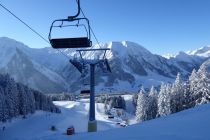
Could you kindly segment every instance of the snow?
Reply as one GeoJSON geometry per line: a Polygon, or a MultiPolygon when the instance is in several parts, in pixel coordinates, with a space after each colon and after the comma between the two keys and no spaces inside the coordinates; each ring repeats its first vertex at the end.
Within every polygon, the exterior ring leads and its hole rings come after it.
{"type": "Polygon", "coordinates": [[[210,46],[208,45],[203,47],[202,47],[198,49],[192,51],[188,51],[187,54],[191,55],[195,55],[203,57],[209,57],[210,55],[210,46]]]}
{"type": "Polygon", "coordinates": [[[191,56],[188,55],[184,52],[179,52],[176,56],[175,54],[175,58],[180,61],[191,62],[192,62],[192,60],[191,56]]]}
{"type": "Polygon", "coordinates": [[[189,59],[188,57],[198,56],[203,57],[209,57],[210,55],[210,45],[209,45],[202,47],[198,49],[188,51],[184,52],[182,52],[182,51],[174,55],[175,54],[165,54],[161,56],[167,58],[165,59],[177,58],[177,57],[181,60],[189,59]],[[181,59],[182,58],[184,59],[181,59]]]}
{"type": "MultiPolygon", "coordinates": [[[[87,132],[88,115],[89,107],[89,100],[87,99],[80,99],[82,100],[74,101],[55,101],[54,104],[60,107],[62,113],[60,114],[47,113],[42,111],[37,111],[35,114],[27,116],[27,119],[23,119],[20,117],[14,120],[13,119],[11,123],[8,123],[4,124],[0,123],[0,140],[17,140],[40,139],[44,139],[50,137],[58,136],[62,136],[66,131],[67,128],[72,125],[75,127],[76,133],[82,133],[87,132]],[[55,132],[50,131],[50,129],[52,125],[56,126],[57,131],[55,132]],[[2,128],[4,126],[6,126],[6,129],[3,133],[2,128]]],[[[121,127],[116,125],[116,120],[111,120],[107,118],[107,117],[104,113],[104,104],[100,103],[96,103],[96,118],[98,127],[98,131],[102,131],[121,127]]],[[[131,115],[128,117],[132,117],[131,115]]]]}
{"type": "MultiPolygon", "coordinates": [[[[3,73],[8,72],[17,82],[21,82],[24,84],[28,85],[33,88],[39,90],[44,90],[39,88],[42,86],[40,80],[42,78],[36,78],[39,77],[44,77],[51,82],[51,84],[55,85],[60,88],[64,89],[68,88],[66,79],[65,79],[59,74],[58,70],[64,68],[68,63],[68,59],[67,59],[60,54],[60,55],[56,54],[55,56],[56,51],[52,49],[46,48],[40,49],[36,49],[30,48],[22,43],[9,38],[4,37],[0,37],[0,65],[1,73],[3,73]],[[29,78],[26,78],[29,73],[29,78]],[[21,63],[18,66],[17,63],[21,63]],[[31,75],[30,71],[31,72],[34,71],[31,75]]],[[[49,89],[54,87],[52,87],[48,87],[49,91],[52,92],[57,92],[49,89]]],[[[46,84],[45,82],[45,86],[49,86],[46,84]]]]}
{"type": "Polygon", "coordinates": [[[161,56],[167,59],[174,58],[175,55],[173,54],[168,54],[170,53],[166,54],[165,54],[161,56]]]}
{"type": "Polygon", "coordinates": [[[124,129],[116,129],[103,132],[101,132],[90,134],[74,135],[73,140],[85,139],[98,140],[96,139],[105,140],[114,140],[118,139],[123,140],[136,140],[140,139],[149,140],[178,140],[176,139],[183,140],[206,140],[210,139],[209,132],[210,124],[209,120],[210,110],[210,104],[206,105],[203,105],[203,106],[188,110],[172,115],[154,120],[145,122],[141,124],[137,124],[126,128],[124,129]]]}
{"type": "Polygon", "coordinates": [[[16,42],[14,40],[10,42],[10,39],[5,37],[1,37],[0,40],[0,61],[1,59],[0,64],[0,68],[2,68],[6,66],[9,61],[10,61],[15,54],[16,51],[16,47],[20,47],[21,46],[17,46],[16,42]]]}
{"type": "MultiPolygon", "coordinates": [[[[159,75],[153,72],[147,72],[149,73],[148,76],[140,76],[136,74],[132,74],[134,75],[136,80],[135,83],[136,84],[132,84],[127,81],[124,81],[118,80],[114,83],[112,87],[106,87],[105,88],[104,83],[100,83],[100,84],[96,86],[96,94],[105,93],[111,93],[109,94],[118,93],[137,93],[142,85],[146,88],[149,88],[150,90],[151,86],[153,86],[157,87],[163,83],[170,83],[174,82],[174,78],[170,78],[159,75]]],[[[107,81],[106,79],[105,81],[107,81]]]]}
{"type": "MultiPolygon", "coordinates": [[[[115,122],[106,118],[103,112],[103,104],[96,104],[96,117],[97,119],[99,132],[95,133],[87,133],[88,109],[89,104],[87,99],[83,99],[78,101],[65,101],[53,102],[61,108],[63,114],[53,114],[39,111],[34,114],[27,117],[27,119],[23,119],[19,118],[14,120],[10,123],[0,124],[0,127],[7,126],[5,131],[0,130],[0,139],[3,140],[69,140],[67,139],[78,140],[84,139],[93,140],[114,140],[118,139],[123,140],[136,140],[140,139],[149,140],[191,140],[209,140],[210,138],[209,132],[210,126],[209,118],[210,114],[210,104],[203,105],[198,107],[180,112],[169,116],[156,119],[138,124],[133,125],[123,128],[119,128],[119,126],[116,126],[115,122]],[[64,135],[65,130],[69,125],[74,125],[77,133],[73,136],[68,136],[64,135]],[[52,125],[56,126],[57,131],[53,132],[49,130],[52,125]]],[[[131,100],[131,95],[124,95],[126,100],[131,100]]]]}
{"type": "Polygon", "coordinates": [[[132,100],[133,95],[123,95],[121,96],[125,99],[126,103],[126,111],[130,114],[134,114],[135,112],[135,108],[133,104],[133,100],[132,102],[133,98],[132,100]]]}
{"type": "Polygon", "coordinates": [[[61,76],[54,72],[49,69],[48,69],[42,65],[37,64],[39,63],[33,62],[33,64],[35,68],[36,69],[41,73],[45,75],[46,77],[47,75],[47,78],[56,83],[62,84],[66,86],[67,88],[67,83],[61,76]]]}

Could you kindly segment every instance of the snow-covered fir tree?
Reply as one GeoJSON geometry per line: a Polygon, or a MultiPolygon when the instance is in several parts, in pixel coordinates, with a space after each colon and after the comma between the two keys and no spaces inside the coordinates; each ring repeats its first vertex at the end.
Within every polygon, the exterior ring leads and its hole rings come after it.
{"type": "Polygon", "coordinates": [[[31,89],[27,87],[25,87],[25,89],[27,93],[28,102],[27,109],[28,111],[26,112],[34,113],[35,111],[35,101],[34,94],[32,90],[33,89],[31,89]]]}
{"type": "Polygon", "coordinates": [[[210,100],[210,73],[208,71],[208,67],[204,62],[204,65],[203,63],[197,73],[198,78],[197,83],[196,89],[193,93],[193,95],[195,99],[195,104],[198,105],[208,103],[210,100]]]}
{"type": "Polygon", "coordinates": [[[149,110],[149,106],[148,108],[149,104],[148,98],[145,94],[145,91],[143,87],[142,87],[138,95],[137,103],[136,112],[136,119],[138,122],[142,122],[148,120],[148,114],[147,114],[149,110]]]}
{"type": "Polygon", "coordinates": [[[183,110],[184,96],[184,90],[183,83],[181,79],[180,73],[178,73],[174,84],[172,85],[171,92],[171,112],[174,113],[178,112],[182,110],[183,110]]]}
{"type": "Polygon", "coordinates": [[[19,92],[19,102],[20,100],[19,104],[20,102],[19,107],[20,115],[23,115],[25,118],[26,113],[27,115],[28,113],[27,107],[29,102],[27,96],[27,92],[25,90],[24,86],[21,86],[23,85],[18,83],[17,86],[17,88],[19,92]]]}
{"type": "Polygon", "coordinates": [[[149,98],[148,114],[148,119],[152,119],[156,118],[158,110],[158,102],[157,98],[158,100],[158,95],[157,90],[153,87],[155,86],[152,86],[149,93],[148,98],[149,96],[148,100],[149,98]]]}
{"type": "Polygon", "coordinates": [[[189,79],[188,82],[189,80],[190,92],[190,97],[192,106],[195,106],[196,102],[196,94],[198,91],[198,86],[197,88],[198,84],[199,78],[197,73],[195,69],[193,69],[193,70],[190,76],[189,75],[189,79]]]}
{"type": "Polygon", "coordinates": [[[171,114],[171,96],[170,94],[171,90],[171,86],[170,84],[164,85],[166,84],[162,84],[160,88],[160,91],[158,97],[158,116],[166,116],[170,114],[171,114]]]}
{"type": "Polygon", "coordinates": [[[183,101],[183,110],[188,109],[193,107],[192,100],[191,92],[190,91],[190,87],[189,80],[184,83],[183,84],[183,90],[184,94],[183,101]]]}
{"type": "Polygon", "coordinates": [[[5,107],[6,109],[5,102],[5,98],[4,93],[2,87],[0,87],[0,121],[5,121],[6,119],[6,118],[5,114],[6,116],[5,111],[5,107]]]}

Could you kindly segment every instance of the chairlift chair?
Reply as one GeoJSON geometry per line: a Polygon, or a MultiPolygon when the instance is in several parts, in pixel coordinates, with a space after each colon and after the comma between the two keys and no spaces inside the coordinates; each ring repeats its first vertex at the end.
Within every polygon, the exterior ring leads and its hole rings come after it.
{"type": "Polygon", "coordinates": [[[90,88],[88,84],[87,85],[83,85],[82,89],[81,87],[80,95],[83,96],[90,96],[90,88]]]}
{"type": "Polygon", "coordinates": [[[84,95],[89,95],[90,94],[90,90],[86,89],[87,90],[81,90],[80,94],[82,95],[86,94],[84,95]]]}
{"type": "Polygon", "coordinates": [[[60,19],[53,21],[53,22],[50,28],[49,36],[48,36],[51,46],[56,49],[67,48],[87,48],[92,46],[92,43],[90,37],[90,29],[89,22],[87,18],[76,18],[74,19],[60,19]],[[83,26],[85,29],[87,33],[86,37],[66,38],[52,38],[52,32],[53,28],[59,27],[62,28],[68,27],[69,26],[77,26],[75,27],[83,26]],[[87,28],[84,24],[68,25],[63,25],[64,22],[69,22],[78,21],[78,24],[80,20],[84,20],[83,19],[87,21],[88,26],[87,28]],[[54,24],[57,22],[61,22],[61,25],[57,26],[54,24]]]}
{"type": "Polygon", "coordinates": [[[77,0],[78,6],[78,11],[76,15],[72,16],[70,16],[66,19],[58,19],[53,21],[50,28],[49,36],[48,36],[51,46],[56,49],[67,48],[87,48],[92,46],[90,30],[90,26],[89,21],[88,19],[84,17],[85,18],[76,18],[79,16],[80,12],[80,2],[81,1],[77,0]],[[77,26],[77,27],[81,26],[85,27],[87,34],[85,37],[80,37],[72,38],[74,37],[60,38],[52,38],[52,32],[54,28],[58,27],[62,28],[67,27],[70,26],[77,26]],[[75,25],[64,25],[64,23],[70,23],[74,22],[77,21],[77,24],[75,25]],[[80,24],[80,22],[81,20],[86,21],[86,27],[84,24],[80,24]],[[58,26],[54,25],[59,22],[62,23],[58,26]]]}
{"type": "MultiPolygon", "coordinates": [[[[81,75],[81,81],[82,83],[80,91],[80,95],[83,96],[89,96],[90,94],[90,86],[89,79],[86,79],[86,77],[82,77],[81,75]]],[[[87,75],[86,74],[86,76],[87,76],[87,75]]]]}

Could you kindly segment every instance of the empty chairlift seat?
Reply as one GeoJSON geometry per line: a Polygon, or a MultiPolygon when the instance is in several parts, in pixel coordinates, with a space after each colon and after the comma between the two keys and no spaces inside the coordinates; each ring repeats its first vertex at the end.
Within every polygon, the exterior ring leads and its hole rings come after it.
{"type": "Polygon", "coordinates": [[[84,48],[91,47],[91,41],[86,37],[81,37],[79,38],[61,38],[51,39],[50,42],[53,48],[59,49],[60,48],[84,48]]]}
{"type": "MultiPolygon", "coordinates": [[[[86,48],[91,47],[92,44],[91,39],[90,27],[89,20],[85,17],[79,17],[80,13],[80,0],[77,0],[78,10],[76,14],[72,16],[68,16],[68,18],[64,19],[57,19],[53,21],[51,25],[50,30],[48,37],[49,40],[52,47],[56,49],[65,48],[86,48]],[[82,27],[85,29],[86,33],[86,35],[85,36],[75,37],[69,37],[65,38],[61,37],[62,38],[56,38],[52,37],[52,33],[54,28],[60,28],[68,29],[68,27],[74,27],[74,26],[78,28],[78,27],[82,27]]],[[[70,30],[65,30],[68,31],[70,30]]]]}
{"type": "Polygon", "coordinates": [[[80,94],[83,95],[90,95],[90,90],[81,90],[80,94]]]}

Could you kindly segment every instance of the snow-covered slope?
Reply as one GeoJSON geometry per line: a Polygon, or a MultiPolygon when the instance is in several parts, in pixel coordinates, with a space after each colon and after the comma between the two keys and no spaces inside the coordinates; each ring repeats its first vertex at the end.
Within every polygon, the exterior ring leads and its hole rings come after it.
{"type": "MultiPolygon", "coordinates": [[[[137,92],[142,85],[149,88],[152,85],[158,86],[163,82],[172,82],[178,72],[185,76],[189,74],[194,68],[198,68],[205,60],[205,58],[195,55],[187,54],[182,52],[175,56],[168,59],[158,55],[153,54],[143,47],[135,43],[127,41],[120,42],[112,42],[102,45],[103,48],[109,48],[112,50],[107,52],[107,56],[112,70],[112,74],[101,74],[99,68],[96,69],[96,89],[97,93],[106,92],[137,92]]],[[[18,81],[44,92],[58,92],[67,91],[79,93],[81,89],[83,80],[80,77],[80,73],[70,64],[68,59],[56,50],[51,48],[35,49],[30,48],[23,44],[12,39],[2,37],[4,38],[0,38],[0,72],[4,73],[8,73],[18,81]]],[[[75,49],[62,49],[63,53],[67,54],[72,59],[75,55],[75,49]]],[[[89,58],[95,58],[104,55],[99,52],[94,54],[89,52],[83,55],[89,58]]],[[[92,48],[99,48],[99,46],[97,45],[92,48]]],[[[87,76],[85,81],[89,81],[87,76]]]]}
{"type": "MultiPolygon", "coordinates": [[[[119,129],[109,130],[104,132],[100,132],[91,134],[84,133],[86,134],[75,135],[72,139],[74,140],[87,139],[96,140],[100,139],[101,140],[114,140],[118,139],[123,140],[136,140],[140,139],[149,140],[209,140],[210,138],[209,132],[210,126],[209,118],[210,112],[210,104],[206,105],[204,105],[196,108],[184,111],[176,114],[146,122],[132,126],[123,129],[119,129]]],[[[64,140],[69,138],[63,137],[59,137],[58,135],[57,139],[61,139],[64,140]]],[[[50,139],[51,138],[46,138],[46,140],[50,139]]]]}
{"type": "MultiPolygon", "coordinates": [[[[209,132],[210,128],[209,115],[210,117],[210,104],[203,105],[198,107],[180,112],[169,116],[156,119],[138,124],[133,125],[123,128],[119,128],[114,121],[107,119],[103,114],[103,104],[97,104],[96,109],[96,117],[98,121],[98,128],[100,132],[94,133],[87,133],[87,114],[88,104],[85,99],[77,102],[54,102],[62,108],[62,114],[52,114],[48,113],[38,112],[34,115],[30,116],[26,119],[17,119],[5,125],[6,127],[5,131],[0,130],[0,136],[1,140],[67,140],[81,140],[85,139],[92,140],[118,140],[116,139],[125,140],[137,140],[141,139],[148,140],[209,140],[210,138],[209,132]],[[66,128],[73,124],[76,129],[76,135],[72,136],[68,136],[64,135],[66,128]],[[54,132],[50,131],[50,126],[55,125],[58,130],[54,132]]],[[[1,123],[0,126],[4,126],[1,123]]]]}
{"type": "MultiPolygon", "coordinates": [[[[4,132],[0,129],[0,138],[2,140],[28,140],[43,139],[56,136],[61,136],[65,133],[67,128],[72,125],[75,127],[75,130],[77,134],[87,132],[88,116],[89,107],[89,103],[87,99],[82,99],[84,100],[74,101],[60,101],[54,102],[61,110],[61,114],[46,113],[46,112],[39,111],[34,114],[27,117],[27,119],[21,119],[21,118],[13,120],[12,121],[11,123],[2,124],[0,123],[0,128],[2,127],[1,126],[5,126],[6,128],[4,132]],[[50,131],[50,129],[53,124],[56,128],[58,130],[54,132],[50,131]]],[[[116,125],[116,120],[112,120],[108,119],[104,112],[104,104],[100,103],[96,103],[96,116],[98,128],[98,131],[102,131],[109,130],[114,128],[118,128],[121,126],[116,125]]],[[[133,119],[135,117],[130,115],[129,119],[133,119]]]]}

